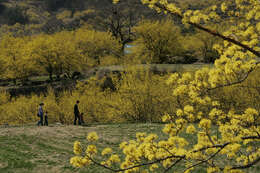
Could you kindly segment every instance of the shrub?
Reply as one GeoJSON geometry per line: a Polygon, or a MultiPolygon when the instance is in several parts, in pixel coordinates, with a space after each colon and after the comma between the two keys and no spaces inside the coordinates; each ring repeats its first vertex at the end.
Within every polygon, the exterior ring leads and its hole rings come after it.
{"type": "Polygon", "coordinates": [[[162,21],[142,21],[138,26],[134,28],[138,39],[131,44],[136,45],[131,49],[136,61],[140,63],[140,61],[143,63],[167,63],[171,57],[180,55],[182,51],[182,46],[179,41],[181,35],[180,30],[170,19],[162,21]]]}
{"type": "MultiPolygon", "coordinates": [[[[260,50],[258,37],[260,28],[254,24],[259,23],[260,18],[259,14],[260,10],[260,2],[257,0],[246,1],[234,0],[226,1],[202,10],[189,10],[185,11],[177,7],[177,3],[169,3],[165,1],[156,0],[152,1],[142,1],[146,4],[158,11],[172,14],[182,20],[184,24],[188,24],[193,26],[198,29],[206,31],[214,36],[218,36],[224,39],[223,44],[218,44],[214,46],[220,54],[220,58],[215,61],[215,67],[210,69],[208,68],[199,69],[194,73],[172,74],[167,83],[173,87],[173,94],[176,98],[179,106],[175,114],[166,114],[162,119],[167,123],[162,131],[169,136],[165,139],[158,139],[157,134],[151,134],[137,133],[135,140],[125,141],[120,144],[120,148],[124,156],[121,160],[118,154],[113,153],[108,157],[100,157],[100,153],[92,139],[98,140],[98,135],[89,134],[87,138],[89,143],[84,151],[79,141],[74,142],[74,150],[75,156],[71,158],[70,162],[73,166],[78,167],[88,166],[94,164],[114,172],[166,172],[170,171],[181,172],[200,172],[215,173],[220,172],[229,173],[239,173],[248,172],[254,166],[258,166],[260,159],[259,138],[260,140],[260,121],[259,110],[255,107],[248,107],[242,111],[236,106],[227,108],[216,98],[221,98],[216,91],[221,90],[231,92],[225,88],[237,89],[232,87],[234,87],[246,84],[253,86],[259,84],[253,80],[246,82],[253,73],[259,69],[260,50]],[[221,22],[223,19],[228,21],[231,27],[225,33],[221,34],[209,28],[205,28],[203,24],[209,21],[216,22],[221,22]],[[226,36],[234,33],[239,35],[239,39],[226,36]],[[197,140],[188,140],[191,135],[197,136],[197,140]],[[230,16],[230,20],[223,16],[230,16]],[[220,15],[215,12],[220,12],[220,15]]],[[[250,94],[242,97],[247,101],[257,93],[256,91],[252,92],[241,93],[241,95],[250,94]]],[[[236,97],[236,93],[233,93],[233,97],[236,97]]]]}
{"type": "Polygon", "coordinates": [[[16,6],[14,7],[6,8],[4,12],[4,14],[5,18],[9,19],[7,20],[9,25],[13,25],[17,23],[23,24],[27,24],[29,22],[28,17],[26,14],[25,9],[21,8],[23,7],[16,6]]]}

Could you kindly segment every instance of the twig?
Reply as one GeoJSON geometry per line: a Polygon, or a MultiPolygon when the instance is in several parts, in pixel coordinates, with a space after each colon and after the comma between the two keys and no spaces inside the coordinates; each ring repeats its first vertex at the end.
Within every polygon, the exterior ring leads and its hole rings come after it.
{"type": "Polygon", "coordinates": [[[181,158],[177,160],[173,163],[173,164],[164,171],[164,173],[168,172],[169,170],[182,160],[182,158],[181,158]]]}
{"type": "Polygon", "coordinates": [[[119,172],[128,170],[133,169],[139,167],[141,167],[154,164],[154,163],[158,163],[165,160],[173,158],[178,158],[182,160],[182,159],[186,157],[184,156],[169,156],[165,158],[156,160],[155,161],[141,164],[132,166],[124,169],[114,169],[105,165],[103,165],[99,163],[87,155],[86,155],[93,163],[104,168],[114,172],[119,172]]]}
{"type": "MultiPolygon", "coordinates": [[[[222,38],[224,40],[228,41],[245,49],[246,50],[250,51],[252,53],[258,57],[260,57],[260,52],[259,52],[236,40],[225,36],[215,31],[211,30],[210,29],[203,26],[199,24],[195,23],[188,21],[190,22],[186,22],[189,24],[200,30],[202,30],[214,36],[216,36],[222,38]]],[[[175,13],[171,11],[165,6],[161,4],[157,3],[156,2],[155,6],[161,9],[166,11],[171,14],[181,19],[185,18],[180,14],[178,13],[175,13]]]]}
{"type": "Polygon", "coordinates": [[[244,169],[252,167],[254,165],[260,161],[260,157],[257,158],[257,159],[250,163],[246,165],[240,166],[235,166],[230,169],[244,169]]]}
{"type": "Polygon", "coordinates": [[[224,148],[229,144],[223,144],[225,145],[221,145],[223,146],[215,153],[205,160],[203,160],[195,164],[190,166],[183,171],[184,172],[189,169],[199,165],[203,163],[208,161],[214,157],[224,148]]]}

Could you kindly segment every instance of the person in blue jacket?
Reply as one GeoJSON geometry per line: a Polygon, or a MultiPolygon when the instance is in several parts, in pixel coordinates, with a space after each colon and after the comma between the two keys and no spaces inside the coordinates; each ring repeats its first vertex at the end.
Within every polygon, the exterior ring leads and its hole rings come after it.
{"type": "Polygon", "coordinates": [[[40,119],[37,124],[39,127],[39,125],[43,126],[43,114],[44,116],[43,107],[44,103],[40,103],[39,106],[38,112],[37,115],[40,119]]]}

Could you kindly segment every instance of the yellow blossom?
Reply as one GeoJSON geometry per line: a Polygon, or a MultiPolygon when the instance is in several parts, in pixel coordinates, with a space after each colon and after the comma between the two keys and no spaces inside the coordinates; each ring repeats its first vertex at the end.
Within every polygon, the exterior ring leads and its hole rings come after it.
{"type": "Polygon", "coordinates": [[[112,149],[110,148],[106,148],[102,151],[101,155],[102,153],[102,156],[107,155],[112,153],[112,149]]]}
{"type": "Polygon", "coordinates": [[[88,154],[92,155],[97,153],[97,149],[95,145],[88,145],[86,150],[86,154],[88,154]]]}
{"type": "Polygon", "coordinates": [[[202,119],[199,124],[199,127],[205,129],[210,129],[211,127],[211,120],[207,119],[202,119]]]}
{"type": "Polygon", "coordinates": [[[153,171],[158,168],[160,167],[156,164],[152,164],[150,167],[150,170],[153,171]]]}
{"type": "Polygon", "coordinates": [[[192,134],[196,132],[196,128],[192,125],[189,125],[186,130],[186,133],[192,134]]]}
{"type": "Polygon", "coordinates": [[[118,155],[114,154],[110,156],[109,160],[113,163],[119,163],[120,161],[120,159],[118,155]]]}
{"type": "Polygon", "coordinates": [[[81,155],[82,154],[82,150],[81,143],[79,141],[75,141],[74,144],[74,148],[73,146],[74,150],[74,153],[77,155],[81,155]]]}
{"type": "Polygon", "coordinates": [[[90,132],[87,137],[87,140],[91,142],[96,141],[98,140],[98,136],[96,132],[90,132]]]}

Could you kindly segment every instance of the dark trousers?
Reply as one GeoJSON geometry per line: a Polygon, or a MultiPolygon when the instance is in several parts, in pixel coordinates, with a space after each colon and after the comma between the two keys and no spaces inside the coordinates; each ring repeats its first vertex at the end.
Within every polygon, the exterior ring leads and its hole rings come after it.
{"type": "Polygon", "coordinates": [[[40,117],[40,119],[37,124],[39,127],[39,125],[43,126],[43,116],[42,115],[38,117],[40,117]]]}
{"type": "Polygon", "coordinates": [[[78,121],[78,125],[82,125],[81,124],[80,116],[77,114],[75,114],[74,123],[75,126],[76,124],[77,119],[78,121]]]}
{"type": "Polygon", "coordinates": [[[44,125],[47,126],[48,126],[48,116],[45,116],[44,119],[44,125]]]}

